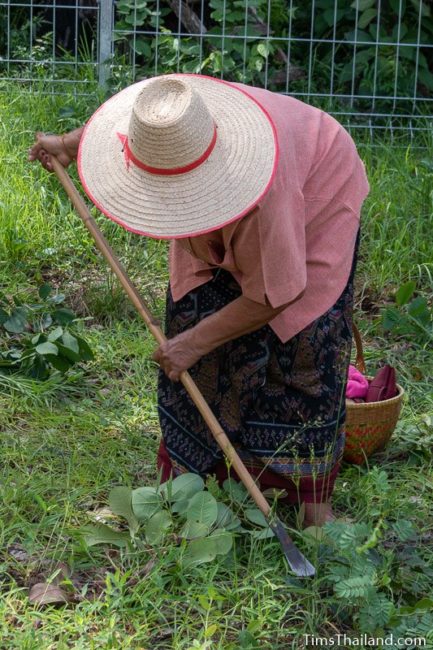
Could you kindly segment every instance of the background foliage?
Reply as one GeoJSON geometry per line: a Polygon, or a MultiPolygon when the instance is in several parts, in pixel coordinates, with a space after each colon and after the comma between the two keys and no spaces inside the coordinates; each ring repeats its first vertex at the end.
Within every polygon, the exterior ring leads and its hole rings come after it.
{"type": "MultiPolygon", "coordinates": [[[[399,110],[427,113],[427,100],[433,89],[433,8],[431,2],[416,0],[384,0],[379,4],[373,0],[318,0],[314,3],[289,0],[211,0],[202,4],[195,2],[188,4],[174,0],[118,0],[115,5],[114,46],[110,85],[112,93],[137,78],[176,71],[200,73],[269,88],[276,91],[310,96],[314,94],[334,97],[334,105],[346,105],[362,111],[393,111],[396,107],[395,97],[408,99],[398,101],[399,110]]],[[[57,33],[53,36],[52,14],[35,8],[31,17],[26,7],[13,6],[9,18],[5,7],[0,7],[0,54],[0,71],[8,73],[7,56],[16,76],[39,78],[50,76],[57,79],[95,74],[91,66],[78,69],[74,62],[74,44],[67,46],[57,33]],[[7,35],[8,26],[10,30],[9,51],[7,35]]],[[[95,60],[96,14],[80,10],[77,35],[79,67],[95,60]]],[[[312,100],[323,104],[326,100],[318,98],[312,100]]]]}
{"type": "MultiPolygon", "coordinates": [[[[280,0],[270,3],[266,0],[210,0],[203,15],[199,17],[199,27],[205,35],[202,41],[196,37],[179,38],[171,33],[181,26],[182,16],[177,20],[166,6],[143,0],[120,0],[117,6],[118,43],[123,45],[115,50],[126,54],[129,63],[135,63],[137,75],[142,76],[154,75],[154,70],[191,72],[222,76],[226,79],[264,86],[276,91],[325,93],[349,95],[412,96],[414,92],[426,98],[433,89],[433,56],[430,47],[433,36],[432,5],[418,0],[384,0],[379,15],[376,0],[344,0],[337,3],[333,0],[316,0],[312,13],[312,3],[280,0]],[[156,39],[143,33],[158,29],[166,33],[156,39]],[[421,16],[419,34],[418,25],[421,16]]],[[[381,101],[382,107],[391,106],[392,102],[381,101]]]]}

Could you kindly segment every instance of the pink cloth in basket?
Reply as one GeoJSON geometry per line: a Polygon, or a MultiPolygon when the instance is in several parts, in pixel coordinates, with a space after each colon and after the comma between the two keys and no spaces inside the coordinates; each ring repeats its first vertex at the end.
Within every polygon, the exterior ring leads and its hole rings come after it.
{"type": "Polygon", "coordinates": [[[346,390],[346,397],[350,399],[355,399],[357,398],[364,399],[366,398],[369,385],[368,381],[364,375],[360,372],[353,366],[349,364],[348,379],[346,390]]]}

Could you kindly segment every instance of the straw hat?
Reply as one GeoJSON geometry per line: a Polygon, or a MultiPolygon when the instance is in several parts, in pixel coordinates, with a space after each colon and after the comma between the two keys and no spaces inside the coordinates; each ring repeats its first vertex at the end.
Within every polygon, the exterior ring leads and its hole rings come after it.
{"type": "Polygon", "coordinates": [[[129,230],[156,238],[178,238],[197,235],[217,229],[245,215],[259,202],[271,185],[277,164],[278,150],[275,128],[265,109],[246,92],[226,82],[201,75],[172,74],[142,81],[126,88],[104,103],[89,120],[82,135],[78,157],[78,170],[84,188],[92,202],[106,215],[129,230]]]}

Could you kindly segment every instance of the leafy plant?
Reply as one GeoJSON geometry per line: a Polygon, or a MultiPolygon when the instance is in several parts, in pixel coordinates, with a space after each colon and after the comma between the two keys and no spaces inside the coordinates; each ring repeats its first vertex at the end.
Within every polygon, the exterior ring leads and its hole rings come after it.
{"type": "Polygon", "coordinates": [[[415,282],[409,281],[401,286],[395,294],[395,298],[396,306],[387,307],[382,312],[382,326],[385,331],[388,331],[398,336],[410,337],[421,344],[430,342],[433,338],[433,310],[424,296],[418,296],[414,297],[416,286],[415,282]]]}
{"type": "Polygon", "coordinates": [[[73,323],[76,318],[74,313],[63,305],[66,296],[60,293],[53,294],[51,287],[46,284],[39,288],[39,302],[28,304],[15,297],[10,299],[0,294],[0,342],[3,348],[0,352],[0,368],[2,372],[19,373],[34,379],[47,380],[54,369],[64,375],[75,363],[93,359],[93,354],[87,342],[73,331],[73,323]]]}
{"type": "MultiPolygon", "coordinates": [[[[362,477],[362,490],[369,504],[369,520],[364,522],[350,523],[338,520],[326,523],[321,531],[312,527],[305,531],[318,547],[318,554],[322,561],[323,573],[323,586],[331,590],[335,604],[334,613],[340,620],[352,620],[356,630],[372,635],[386,631],[397,637],[409,620],[409,614],[425,615],[431,608],[433,601],[426,599],[414,601],[409,586],[411,582],[428,584],[432,573],[426,562],[415,553],[419,532],[413,521],[405,518],[403,513],[395,517],[394,491],[387,472],[376,467],[362,477]],[[409,593],[412,605],[398,607],[397,603],[404,603],[409,593]]],[[[412,623],[420,635],[414,615],[412,623]]],[[[399,636],[410,636],[404,633],[399,636]]]]}
{"type": "Polygon", "coordinates": [[[360,95],[366,97],[354,101],[354,105],[362,104],[361,109],[369,106],[369,95],[382,95],[375,105],[389,111],[395,105],[385,96],[427,96],[433,89],[431,52],[428,47],[433,33],[433,14],[430,5],[417,1],[384,0],[379,10],[374,0],[346,0],[335,6],[334,0],[316,0],[313,18],[310,3],[293,5],[285,0],[270,3],[266,0],[211,0],[199,15],[190,7],[175,14],[172,2],[169,9],[149,0],[121,0],[116,6],[116,57],[130,54],[126,64],[134,64],[136,75],[144,77],[160,72],[202,73],[261,86],[267,85],[271,90],[283,91],[360,95]]]}
{"type": "Polygon", "coordinates": [[[274,536],[261,512],[253,506],[245,488],[231,479],[226,480],[221,491],[222,500],[218,500],[210,491],[206,490],[203,479],[196,474],[186,473],[155,487],[151,486],[139,487],[133,490],[123,486],[114,488],[109,495],[109,503],[112,513],[126,521],[128,531],[116,529],[105,524],[90,525],[85,527],[82,532],[88,546],[99,544],[112,544],[124,549],[129,546],[139,548],[167,546],[175,546],[179,562],[186,567],[194,566],[212,561],[218,556],[227,555],[232,548],[236,534],[249,535],[257,540],[274,536]],[[239,514],[234,511],[233,504],[238,506],[239,514]]]}

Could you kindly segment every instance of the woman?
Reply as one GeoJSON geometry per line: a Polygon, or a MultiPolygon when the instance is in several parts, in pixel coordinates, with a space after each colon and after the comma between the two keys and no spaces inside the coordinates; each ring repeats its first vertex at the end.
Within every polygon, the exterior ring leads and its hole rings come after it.
{"type": "Polygon", "coordinates": [[[133,232],[170,240],[170,284],[167,296],[166,331],[169,339],[153,356],[160,365],[158,407],[163,438],[157,459],[164,479],[179,472],[216,473],[220,481],[228,474],[219,449],[178,379],[188,369],[250,471],[258,477],[262,485],[286,489],[286,501],[305,505],[305,525],[321,525],[333,517],[330,499],[344,448],[345,386],[351,346],[353,284],[361,205],[369,190],[364,168],[349,134],[330,116],[297,100],[260,89],[202,76],[177,74],[154,78],[128,87],[103,104],[84,127],[61,137],[39,134],[28,156],[51,170],[49,154],[55,154],[65,166],[78,156],[79,175],[88,196],[103,213],[133,232]]]}

